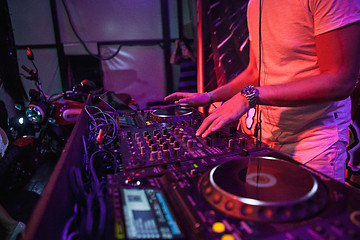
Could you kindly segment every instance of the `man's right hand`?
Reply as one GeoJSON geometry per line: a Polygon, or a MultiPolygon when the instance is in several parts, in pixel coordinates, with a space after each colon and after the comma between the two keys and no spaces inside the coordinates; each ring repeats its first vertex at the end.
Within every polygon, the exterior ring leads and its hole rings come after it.
{"type": "Polygon", "coordinates": [[[176,92],[172,94],[165,97],[164,101],[173,101],[177,104],[186,104],[192,106],[204,106],[208,105],[210,101],[210,97],[209,94],[205,93],[190,93],[180,92],[176,92]]]}

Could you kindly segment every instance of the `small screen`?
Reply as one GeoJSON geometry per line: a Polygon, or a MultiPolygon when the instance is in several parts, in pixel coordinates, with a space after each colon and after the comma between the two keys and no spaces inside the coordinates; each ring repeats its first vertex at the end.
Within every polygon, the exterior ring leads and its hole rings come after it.
{"type": "Polygon", "coordinates": [[[126,229],[126,234],[128,239],[182,239],[183,236],[165,199],[161,191],[157,189],[137,189],[123,188],[121,191],[122,202],[126,229]]]}

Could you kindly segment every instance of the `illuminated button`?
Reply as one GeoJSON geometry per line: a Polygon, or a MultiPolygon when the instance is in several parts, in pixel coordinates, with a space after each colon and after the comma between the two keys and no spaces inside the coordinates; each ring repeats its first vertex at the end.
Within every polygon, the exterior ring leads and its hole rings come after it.
{"type": "Polygon", "coordinates": [[[235,203],[232,201],[227,201],[225,204],[225,209],[229,211],[233,210],[235,206],[235,203]]]}
{"type": "Polygon", "coordinates": [[[212,226],[212,230],[217,233],[223,233],[225,230],[225,225],[221,222],[215,222],[212,226]]]}
{"type": "Polygon", "coordinates": [[[224,234],[221,238],[221,240],[235,240],[234,236],[233,236],[230,234],[224,234]]]}
{"type": "Polygon", "coordinates": [[[267,220],[272,218],[273,217],[273,213],[271,209],[268,207],[261,207],[259,211],[259,218],[262,219],[267,220]]]}
{"type": "Polygon", "coordinates": [[[206,187],[204,191],[205,196],[206,195],[210,195],[212,193],[213,189],[210,185],[209,187],[206,187]]]}
{"type": "Polygon", "coordinates": [[[213,203],[217,204],[221,202],[222,198],[222,195],[219,193],[214,193],[212,197],[212,199],[213,203]]]}
{"type": "Polygon", "coordinates": [[[242,206],[240,212],[241,210],[241,215],[246,216],[252,215],[254,212],[254,208],[252,206],[248,205],[244,205],[242,206]]]}

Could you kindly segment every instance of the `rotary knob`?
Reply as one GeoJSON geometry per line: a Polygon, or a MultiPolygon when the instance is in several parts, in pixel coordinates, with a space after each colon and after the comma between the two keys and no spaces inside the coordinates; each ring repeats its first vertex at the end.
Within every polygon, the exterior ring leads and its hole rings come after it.
{"type": "Polygon", "coordinates": [[[151,151],[157,151],[157,145],[156,144],[152,144],[151,147],[151,151]]]}
{"type": "Polygon", "coordinates": [[[174,128],[174,134],[178,134],[179,132],[179,128],[174,128]]]}
{"type": "Polygon", "coordinates": [[[152,153],[151,151],[150,157],[150,161],[158,160],[157,159],[157,155],[158,155],[157,151],[153,151],[152,153]]]}
{"type": "Polygon", "coordinates": [[[239,145],[239,147],[246,147],[247,145],[247,139],[244,137],[240,137],[238,141],[239,145]]]}
{"type": "Polygon", "coordinates": [[[163,147],[163,150],[168,150],[169,149],[169,145],[166,143],[164,143],[162,147],[163,147]]]}
{"type": "Polygon", "coordinates": [[[229,139],[228,143],[228,147],[231,149],[234,149],[235,144],[233,139],[229,139]]]}
{"type": "Polygon", "coordinates": [[[192,148],[194,143],[192,139],[189,139],[187,142],[187,146],[188,148],[192,148]]]}

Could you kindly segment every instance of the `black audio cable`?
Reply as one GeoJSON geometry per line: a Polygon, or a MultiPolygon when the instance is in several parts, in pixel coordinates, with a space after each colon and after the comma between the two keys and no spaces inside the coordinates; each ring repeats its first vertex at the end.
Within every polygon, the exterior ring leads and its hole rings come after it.
{"type": "Polygon", "coordinates": [[[117,138],[117,134],[119,130],[118,127],[117,123],[115,119],[112,115],[115,113],[111,112],[105,112],[98,108],[94,106],[85,106],[85,110],[88,115],[89,115],[90,119],[90,127],[89,125],[90,134],[93,134],[92,139],[96,139],[96,140],[100,145],[107,146],[111,145],[117,138]]]}
{"type": "Polygon", "coordinates": [[[69,172],[69,179],[71,190],[75,199],[74,215],[69,219],[63,231],[63,240],[71,239],[76,236],[80,239],[93,240],[91,239],[98,240],[102,239],[105,233],[106,217],[107,208],[105,198],[105,185],[103,179],[98,176],[94,162],[95,160],[100,161],[97,157],[97,155],[104,156],[104,155],[109,156],[115,163],[115,158],[112,153],[102,150],[98,150],[92,154],[89,160],[89,169],[88,178],[84,177],[84,174],[82,174],[80,168],[72,167],[69,172]],[[70,232],[71,227],[75,229],[74,231],[70,232]]]}

